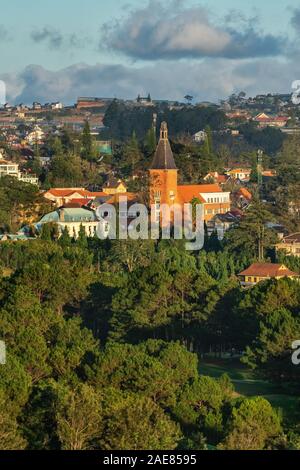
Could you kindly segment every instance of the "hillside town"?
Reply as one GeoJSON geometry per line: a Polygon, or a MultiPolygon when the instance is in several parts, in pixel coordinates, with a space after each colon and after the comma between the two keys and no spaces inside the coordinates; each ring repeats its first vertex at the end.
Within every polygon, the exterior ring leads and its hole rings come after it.
{"type": "Polygon", "coordinates": [[[2,2],[0,29],[0,72],[0,468],[49,465],[83,469],[113,466],[136,469],[146,465],[210,466],[228,461],[229,467],[287,461],[300,449],[300,61],[300,0],[280,1],[195,0],[25,1],[2,2]]]}
{"type": "MultiPolygon", "coordinates": [[[[56,224],[59,237],[65,231],[76,240],[82,228],[88,238],[95,236],[98,223],[97,208],[102,204],[112,204],[117,206],[122,195],[129,199],[129,206],[142,201],[148,191],[149,203],[189,203],[196,198],[203,205],[205,228],[208,238],[216,236],[221,243],[227,232],[238,226],[257,199],[262,200],[265,205],[274,206],[273,192],[269,190],[278,178],[276,163],[266,135],[262,136],[263,132],[275,129],[269,138],[276,136],[281,146],[288,136],[298,135],[298,107],[292,104],[291,95],[261,95],[247,100],[243,92],[217,105],[210,103],[190,104],[152,101],[150,94],[144,98],[139,95],[137,100],[122,102],[107,98],[79,98],[74,106],[64,107],[62,103],[41,104],[34,102],[32,107],[20,105],[13,107],[6,105],[0,110],[1,132],[0,177],[16,178],[20,182],[36,186],[39,195],[50,212],[40,214],[40,218],[29,217],[25,209],[19,218],[17,230],[12,233],[9,226],[2,222],[0,241],[25,241],[41,236],[43,224],[56,224]],[[185,153],[181,160],[189,158],[190,147],[195,152],[206,153],[197,180],[188,185],[176,165],[170,144],[167,123],[162,122],[160,131],[157,131],[159,117],[167,112],[179,114],[202,113],[208,110],[218,116],[217,130],[208,126],[192,134],[197,124],[192,120],[191,129],[185,136],[172,134],[172,147],[181,144],[185,153]],[[146,109],[152,126],[146,133],[144,143],[139,143],[134,128],[127,144],[121,137],[114,135],[107,123],[112,112],[117,113],[111,117],[118,119],[119,108],[138,117],[146,109]],[[50,177],[55,163],[59,158],[72,161],[77,151],[82,157],[81,164],[88,161],[94,176],[89,181],[88,170],[72,182],[82,184],[70,186],[51,184],[50,177]],[[141,191],[145,178],[156,172],[160,178],[161,171],[177,175],[162,179],[167,186],[159,191],[160,196],[158,200],[152,194],[151,182],[141,191]],[[231,155],[237,141],[239,146],[251,144],[247,137],[250,132],[255,133],[257,140],[269,155],[252,144],[248,154],[231,155]],[[225,160],[212,156],[216,149],[215,141],[226,154],[225,160]],[[132,173],[116,163],[120,159],[128,158],[132,173]],[[69,148],[65,148],[62,144],[65,139],[69,148]],[[131,166],[130,158],[138,160],[131,166]],[[61,155],[55,155],[58,145],[61,155]],[[119,156],[120,151],[129,154],[119,156]],[[177,178],[184,184],[178,185],[177,178]]],[[[299,232],[291,233],[291,223],[283,223],[281,216],[271,222],[266,219],[265,226],[276,234],[275,250],[300,257],[299,232]]],[[[298,198],[288,201],[288,211],[292,220],[298,212],[298,198]]],[[[259,268],[253,277],[254,282],[265,279],[259,268]]],[[[278,278],[277,271],[270,271],[267,277],[278,278]]],[[[264,256],[258,253],[262,271],[264,256]]],[[[254,285],[250,280],[242,285],[254,285]]]]}

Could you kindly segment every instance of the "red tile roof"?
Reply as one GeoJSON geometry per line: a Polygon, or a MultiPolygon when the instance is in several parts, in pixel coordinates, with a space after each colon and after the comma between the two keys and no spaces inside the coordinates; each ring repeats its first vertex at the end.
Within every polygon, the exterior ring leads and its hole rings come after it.
{"type": "Polygon", "coordinates": [[[300,243],[300,232],[296,232],[298,233],[291,234],[283,238],[282,243],[289,243],[287,244],[294,243],[300,243]]]}
{"type": "Polygon", "coordinates": [[[201,195],[201,194],[206,193],[221,193],[223,192],[221,188],[218,184],[204,184],[200,185],[180,185],[177,187],[179,195],[179,198],[184,202],[189,202],[193,200],[191,199],[198,198],[201,202],[205,202],[205,200],[201,195]]]}
{"type": "Polygon", "coordinates": [[[48,193],[55,197],[60,198],[69,197],[73,195],[74,194],[78,194],[84,198],[93,198],[100,197],[108,195],[107,194],[103,192],[93,192],[80,188],[76,189],[76,188],[54,188],[49,190],[44,194],[48,193]]]}
{"type": "Polygon", "coordinates": [[[258,116],[254,119],[257,121],[264,122],[285,122],[289,120],[289,118],[284,116],[280,117],[282,116],[270,117],[258,116]]]}
{"type": "Polygon", "coordinates": [[[45,194],[49,193],[55,197],[65,197],[76,192],[78,192],[82,190],[84,188],[52,188],[54,189],[49,189],[45,194]]]}
{"type": "Polygon", "coordinates": [[[218,172],[209,172],[204,179],[205,180],[209,179],[213,179],[215,181],[220,184],[222,183],[226,183],[226,182],[228,179],[229,178],[228,175],[219,174],[218,172]]]}
{"type": "Polygon", "coordinates": [[[253,199],[252,198],[252,194],[245,188],[243,187],[239,189],[238,194],[238,195],[243,197],[249,200],[253,199]]]}
{"type": "Polygon", "coordinates": [[[87,205],[90,201],[94,200],[91,198],[75,198],[66,204],[64,204],[64,207],[72,207],[70,206],[74,205],[74,207],[81,207],[87,205]]]}
{"type": "Polygon", "coordinates": [[[249,267],[245,270],[240,273],[239,276],[255,276],[264,278],[273,277],[284,277],[288,276],[293,277],[300,275],[289,270],[286,266],[281,264],[265,263],[254,263],[249,267]]]}

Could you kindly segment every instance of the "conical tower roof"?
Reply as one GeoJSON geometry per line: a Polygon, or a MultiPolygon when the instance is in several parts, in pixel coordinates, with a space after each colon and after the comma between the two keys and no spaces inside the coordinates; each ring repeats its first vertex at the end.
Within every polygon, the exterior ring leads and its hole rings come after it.
{"type": "Polygon", "coordinates": [[[166,122],[162,122],[160,132],[160,138],[157,147],[150,169],[167,170],[176,170],[177,168],[175,163],[174,158],[170,145],[168,138],[168,130],[166,122]]]}

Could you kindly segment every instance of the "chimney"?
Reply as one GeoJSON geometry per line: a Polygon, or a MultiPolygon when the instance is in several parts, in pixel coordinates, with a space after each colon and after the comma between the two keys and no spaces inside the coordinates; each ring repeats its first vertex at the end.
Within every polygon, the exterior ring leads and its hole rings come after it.
{"type": "Polygon", "coordinates": [[[64,222],[65,219],[64,214],[64,209],[60,209],[59,212],[59,220],[62,222],[64,222]]]}

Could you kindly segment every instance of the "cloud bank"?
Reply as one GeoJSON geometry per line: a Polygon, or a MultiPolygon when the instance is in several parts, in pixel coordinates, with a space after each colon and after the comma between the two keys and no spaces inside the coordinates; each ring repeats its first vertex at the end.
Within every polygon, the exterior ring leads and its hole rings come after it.
{"type": "Polygon", "coordinates": [[[38,65],[30,65],[18,74],[0,74],[0,78],[6,82],[8,98],[11,103],[31,103],[35,100],[46,102],[60,100],[67,104],[74,103],[78,96],[96,96],[126,98],[135,98],[139,93],[144,94],[150,92],[154,99],[171,99],[183,101],[183,97],[188,93],[194,96],[197,101],[210,100],[216,102],[234,92],[243,90],[250,95],[266,92],[290,92],[292,80],[300,79],[300,66],[299,62],[272,59],[242,60],[208,59],[200,63],[161,62],[141,67],[107,64],[97,64],[92,66],[85,64],[76,64],[57,71],[50,71],[38,65]]]}
{"type": "Polygon", "coordinates": [[[265,34],[257,29],[257,18],[248,20],[236,14],[236,24],[229,25],[235,15],[232,15],[228,24],[228,17],[218,22],[217,18],[212,19],[207,10],[201,7],[185,8],[182,1],[172,0],[166,3],[159,0],[150,0],[147,6],[130,11],[127,17],[121,20],[108,23],[103,26],[100,47],[104,45],[109,49],[121,53],[134,59],[151,60],[158,60],[162,59],[171,60],[185,58],[221,58],[234,59],[276,56],[283,54],[287,44],[287,39],[282,36],[277,36],[270,34],[265,34]]]}
{"type": "MultiPolygon", "coordinates": [[[[37,65],[30,65],[18,73],[0,74],[0,79],[6,80],[8,100],[12,103],[31,103],[35,100],[43,102],[60,100],[67,104],[75,102],[79,95],[125,98],[134,98],[139,94],[150,94],[157,99],[170,99],[182,101],[185,94],[191,94],[198,101],[204,100],[217,101],[234,92],[244,91],[249,95],[268,92],[290,92],[292,82],[300,78],[299,46],[300,36],[300,9],[291,9],[290,30],[290,38],[260,31],[258,19],[245,17],[240,11],[231,11],[223,18],[219,18],[201,6],[187,8],[182,0],[149,0],[148,5],[128,11],[123,19],[103,25],[99,48],[112,51],[139,62],[132,64],[132,60],[125,60],[120,64],[102,64],[88,65],[84,63],[77,63],[56,71],[52,71],[37,65]]],[[[93,40],[79,33],[69,34],[52,27],[45,26],[31,31],[31,39],[35,43],[64,54],[68,51],[87,46],[94,47],[93,40]]],[[[6,30],[0,27],[0,39],[6,37],[6,30]]]]}

